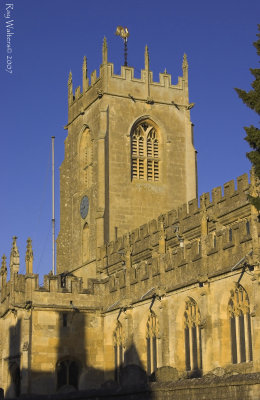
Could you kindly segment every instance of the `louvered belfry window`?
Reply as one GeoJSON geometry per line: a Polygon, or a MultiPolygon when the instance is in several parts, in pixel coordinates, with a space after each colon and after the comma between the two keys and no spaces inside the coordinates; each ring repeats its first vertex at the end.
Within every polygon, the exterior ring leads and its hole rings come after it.
{"type": "Polygon", "coordinates": [[[143,121],[137,125],[133,131],[131,138],[131,165],[132,179],[144,180],[151,181],[159,181],[159,148],[158,135],[154,126],[148,121],[143,121]]]}

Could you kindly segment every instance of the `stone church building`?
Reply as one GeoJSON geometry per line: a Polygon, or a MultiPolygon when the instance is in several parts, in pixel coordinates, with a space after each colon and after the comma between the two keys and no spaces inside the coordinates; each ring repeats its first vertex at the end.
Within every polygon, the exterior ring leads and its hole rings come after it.
{"type": "Polygon", "coordinates": [[[45,275],[43,287],[39,285],[38,275],[33,273],[33,253],[31,239],[27,242],[26,275],[19,273],[20,261],[16,238],[13,239],[9,266],[3,255],[0,279],[0,384],[7,398],[23,397],[35,399],[39,395],[53,394],[52,398],[91,398],[154,399],[228,399],[255,400],[260,398],[260,308],[259,223],[257,210],[248,202],[248,194],[257,195],[260,186],[252,172],[249,184],[247,173],[198,198],[197,187],[196,152],[193,143],[193,125],[191,121],[188,88],[188,62],[184,54],[182,66],[183,74],[174,85],[168,72],[159,73],[159,81],[155,81],[149,67],[149,54],[146,46],[144,68],[136,79],[133,67],[122,66],[120,75],[115,75],[113,63],[108,62],[106,38],[104,39],[99,77],[95,70],[88,79],[87,61],[84,57],[82,87],[74,89],[70,72],[68,83],[68,118],[64,160],[60,168],[60,230],[57,240],[57,274],[45,275]]]}

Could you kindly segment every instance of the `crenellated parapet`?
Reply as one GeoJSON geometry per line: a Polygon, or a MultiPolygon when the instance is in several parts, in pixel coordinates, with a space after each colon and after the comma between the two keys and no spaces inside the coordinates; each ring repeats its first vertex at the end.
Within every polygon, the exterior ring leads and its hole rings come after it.
{"type": "Polygon", "coordinates": [[[134,302],[139,301],[144,293],[154,288],[153,292],[174,290],[191,285],[203,286],[219,274],[232,274],[232,267],[245,256],[252,267],[256,266],[254,255],[258,254],[260,230],[258,220],[254,218],[251,205],[248,200],[248,194],[258,190],[259,183],[255,180],[249,185],[247,173],[232,181],[225,183],[223,187],[214,188],[211,193],[204,193],[199,200],[195,199],[150,221],[136,229],[97,249],[96,265],[97,279],[89,279],[84,285],[79,271],[76,276],[71,272],[54,275],[45,275],[43,287],[39,285],[38,275],[33,273],[32,263],[33,255],[31,239],[27,240],[26,260],[26,275],[18,274],[19,254],[15,236],[13,241],[10,259],[10,271],[17,271],[10,273],[10,281],[7,282],[6,256],[2,257],[1,276],[1,293],[2,313],[8,310],[11,304],[25,307],[28,301],[46,307],[53,304],[70,308],[71,301],[82,306],[105,310],[105,305],[127,298],[134,302]]]}
{"type": "Polygon", "coordinates": [[[88,281],[88,287],[83,287],[81,277],[77,277],[70,273],[66,274],[55,275],[49,274],[44,276],[44,281],[43,285],[39,285],[39,278],[38,274],[33,273],[33,259],[32,240],[28,238],[27,243],[25,260],[26,270],[26,274],[20,274],[18,267],[20,264],[19,253],[17,243],[17,237],[13,237],[13,241],[10,256],[10,279],[7,281],[8,272],[5,255],[3,255],[0,273],[0,299],[1,303],[0,312],[2,316],[11,310],[20,309],[26,309],[33,306],[49,307],[51,308],[56,307],[72,309],[72,307],[96,309],[100,306],[97,297],[94,300],[94,294],[100,290],[94,287],[99,286],[101,282],[93,279],[88,281]]]}
{"type": "Polygon", "coordinates": [[[126,98],[130,101],[140,101],[151,105],[156,103],[167,104],[181,111],[190,110],[195,104],[189,104],[188,93],[188,68],[187,55],[184,54],[182,66],[183,73],[183,77],[178,77],[177,84],[173,84],[171,75],[165,71],[159,74],[159,81],[155,81],[150,66],[148,47],[145,47],[144,65],[144,69],[142,69],[140,78],[136,78],[134,68],[129,66],[121,66],[121,71],[120,75],[114,74],[114,64],[108,62],[108,49],[106,37],[104,39],[102,49],[102,63],[100,67],[98,76],[96,70],[90,73],[90,80],[88,77],[87,60],[84,56],[82,71],[83,71],[82,80],[82,87],[78,86],[73,92],[72,75],[70,71],[68,82],[69,123],[73,121],[78,115],[82,115],[83,112],[95,102],[100,100],[105,96],[113,96],[126,98]]]}
{"type": "MultiPolygon", "coordinates": [[[[136,229],[113,242],[101,247],[98,252],[97,266],[100,276],[108,277],[107,290],[113,300],[118,297],[122,297],[127,293],[131,293],[133,298],[138,297],[144,289],[154,286],[162,287],[170,290],[191,284],[200,284],[221,273],[231,273],[231,268],[242,258],[258,252],[258,238],[260,234],[259,223],[252,218],[251,206],[248,200],[248,194],[251,189],[247,174],[237,177],[236,186],[234,181],[230,181],[224,184],[223,192],[221,187],[214,188],[210,194],[206,193],[201,196],[199,204],[197,198],[183,205],[136,229]]],[[[250,262],[254,264],[251,257],[250,262]]]]}

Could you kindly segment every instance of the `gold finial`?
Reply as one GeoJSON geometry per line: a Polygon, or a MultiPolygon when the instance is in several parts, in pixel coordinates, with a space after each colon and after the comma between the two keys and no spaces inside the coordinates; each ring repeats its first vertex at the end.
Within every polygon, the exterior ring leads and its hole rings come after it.
{"type": "Polygon", "coordinates": [[[127,41],[129,36],[129,32],[127,27],[123,28],[122,26],[118,26],[115,33],[116,35],[121,37],[124,41],[124,66],[127,66],[127,41]]]}
{"type": "Polygon", "coordinates": [[[129,36],[129,32],[127,27],[123,28],[122,26],[117,26],[117,28],[115,33],[118,37],[119,36],[125,40],[127,40],[127,39],[129,36]]]}

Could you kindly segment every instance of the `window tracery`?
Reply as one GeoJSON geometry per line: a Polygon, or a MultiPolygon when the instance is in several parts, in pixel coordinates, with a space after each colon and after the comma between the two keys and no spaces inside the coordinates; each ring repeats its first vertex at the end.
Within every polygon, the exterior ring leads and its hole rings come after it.
{"type": "Polygon", "coordinates": [[[185,306],[184,319],[185,348],[186,370],[189,371],[200,370],[202,367],[202,361],[201,338],[201,330],[200,326],[201,322],[199,309],[196,302],[193,299],[189,298],[186,302],[185,306]]]}
{"type": "Polygon", "coordinates": [[[57,364],[56,370],[57,374],[57,389],[58,389],[64,386],[72,386],[77,389],[78,389],[79,370],[79,366],[77,362],[73,360],[69,359],[64,359],[66,360],[59,361],[57,364]]]}
{"type": "Polygon", "coordinates": [[[159,147],[158,134],[155,127],[148,121],[143,121],[136,126],[132,134],[131,139],[131,163],[132,179],[136,179],[152,181],[159,181],[159,147]]]}
{"type": "Polygon", "coordinates": [[[251,325],[250,314],[249,299],[247,294],[243,287],[240,284],[236,289],[231,292],[231,296],[228,307],[230,320],[231,346],[231,351],[232,363],[236,363],[247,362],[252,361],[253,357],[252,352],[252,344],[251,325]]]}
{"type": "Polygon", "coordinates": [[[157,363],[158,331],[158,321],[156,316],[154,312],[151,312],[148,318],[146,329],[147,354],[147,371],[148,375],[152,374],[157,368],[157,363]]]}

